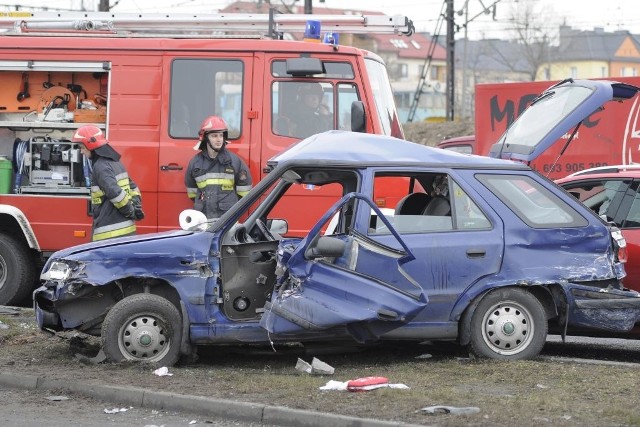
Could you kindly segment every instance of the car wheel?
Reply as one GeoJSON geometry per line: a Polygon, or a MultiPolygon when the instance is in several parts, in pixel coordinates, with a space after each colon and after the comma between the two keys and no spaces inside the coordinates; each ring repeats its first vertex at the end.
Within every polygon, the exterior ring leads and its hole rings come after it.
{"type": "Polygon", "coordinates": [[[182,332],[180,312],[174,305],[164,298],[151,294],[136,294],[119,301],[107,314],[103,323],[101,332],[103,349],[108,359],[114,362],[126,361],[132,361],[152,363],[161,366],[172,366],[177,362],[180,356],[180,347],[182,332]]]}
{"type": "Polygon", "coordinates": [[[539,354],[543,347],[547,336],[548,327],[544,308],[537,298],[530,293],[521,289],[510,288],[497,290],[486,295],[479,303],[472,317],[471,324],[470,344],[472,353],[478,357],[513,360],[533,358],[539,354]]]}
{"type": "Polygon", "coordinates": [[[9,235],[4,234],[0,234],[0,305],[16,305],[26,299],[34,288],[35,281],[36,267],[32,256],[28,249],[25,245],[9,235]]]}

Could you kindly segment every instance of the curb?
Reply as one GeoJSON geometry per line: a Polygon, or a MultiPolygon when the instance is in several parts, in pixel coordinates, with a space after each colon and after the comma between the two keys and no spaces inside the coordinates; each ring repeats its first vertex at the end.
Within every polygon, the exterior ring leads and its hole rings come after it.
{"type": "Polygon", "coordinates": [[[8,387],[30,390],[49,390],[54,389],[70,391],[87,397],[149,409],[178,411],[233,420],[280,426],[303,427],[323,427],[329,425],[337,427],[418,427],[417,425],[346,416],[258,404],[164,392],[149,391],[141,388],[113,386],[64,381],[41,377],[0,372],[0,385],[8,387]]]}

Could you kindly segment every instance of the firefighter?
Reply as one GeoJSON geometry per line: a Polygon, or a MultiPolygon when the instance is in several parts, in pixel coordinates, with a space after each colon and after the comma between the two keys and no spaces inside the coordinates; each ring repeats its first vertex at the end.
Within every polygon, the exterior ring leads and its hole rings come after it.
{"type": "Polygon", "coordinates": [[[303,84],[298,90],[296,107],[292,114],[292,119],[295,126],[294,136],[302,138],[305,138],[318,133],[326,131],[331,129],[331,113],[326,105],[322,103],[324,95],[322,86],[316,82],[309,82],[303,84]]]}
{"type": "Polygon", "coordinates": [[[219,218],[252,188],[252,179],[248,167],[240,157],[226,149],[228,133],[227,125],[222,118],[215,116],[210,116],[203,121],[199,132],[199,141],[193,149],[200,152],[193,157],[188,166],[185,176],[185,181],[188,197],[194,201],[194,209],[203,212],[208,219],[219,218]]]}
{"type": "Polygon", "coordinates": [[[135,221],[143,219],[144,215],[141,204],[141,195],[137,186],[127,173],[120,160],[120,154],[112,148],[99,128],[95,126],[88,125],[78,128],[71,141],[82,144],[81,151],[84,156],[90,159],[92,167],[91,178],[91,209],[93,220],[92,240],[95,241],[135,234],[136,229],[135,221]]]}

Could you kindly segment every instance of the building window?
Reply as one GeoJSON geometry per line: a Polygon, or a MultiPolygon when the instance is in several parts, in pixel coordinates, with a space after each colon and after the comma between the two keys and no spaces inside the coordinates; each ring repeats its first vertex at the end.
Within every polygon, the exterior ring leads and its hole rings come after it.
{"type": "Polygon", "coordinates": [[[622,67],[620,72],[620,76],[623,77],[627,76],[626,75],[626,67],[622,67]]]}
{"type": "Polygon", "coordinates": [[[572,78],[576,78],[578,77],[577,72],[577,67],[571,67],[570,72],[571,70],[571,76],[572,78]]]}
{"type": "Polygon", "coordinates": [[[602,66],[604,67],[601,67],[601,77],[607,77],[606,71],[606,67],[602,66]]]}

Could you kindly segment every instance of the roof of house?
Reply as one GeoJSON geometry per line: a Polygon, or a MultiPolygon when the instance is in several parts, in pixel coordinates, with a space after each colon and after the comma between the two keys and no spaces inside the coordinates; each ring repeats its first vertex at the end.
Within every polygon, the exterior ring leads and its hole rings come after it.
{"type": "Polygon", "coordinates": [[[570,61],[583,60],[600,60],[611,61],[640,62],[640,55],[636,57],[630,56],[621,57],[616,55],[616,53],[623,43],[628,40],[635,46],[636,50],[640,53],[640,41],[637,37],[626,30],[621,30],[613,32],[606,32],[601,28],[596,28],[592,31],[578,30],[565,25],[560,27],[560,40],[558,48],[552,50],[552,56],[554,60],[570,61]]]}

